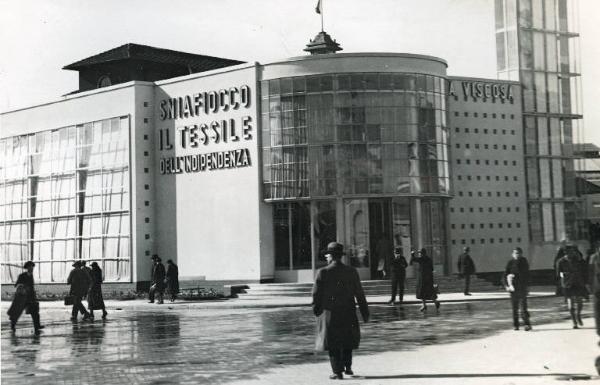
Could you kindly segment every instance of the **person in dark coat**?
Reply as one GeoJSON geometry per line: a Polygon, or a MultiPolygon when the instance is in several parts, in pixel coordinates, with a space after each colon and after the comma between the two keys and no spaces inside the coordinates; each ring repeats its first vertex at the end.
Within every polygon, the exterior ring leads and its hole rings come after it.
{"type": "Polygon", "coordinates": [[[162,263],[161,258],[156,255],[152,255],[153,264],[151,274],[151,284],[149,292],[149,303],[154,303],[155,296],[159,297],[158,298],[158,304],[163,304],[164,302],[163,298],[165,287],[164,283],[166,274],[164,265],[162,263]]]}
{"type": "MultiPolygon", "coordinates": [[[[600,336],[600,246],[598,246],[595,253],[591,257],[589,263],[589,280],[593,297],[594,303],[594,315],[597,335],[600,336]]],[[[600,376],[600,356],[598,356],[595,361],[595,365],[598,373],[600,376]]]]}
{"type": "Polygon", "coordinates": [[[14,299],[7,313],[9,315],[11,331],[16,331],[16,324],[24,309],[29,315],[31,315],[34,327],[34,334],[39,335],[43,327],[40,323],[39,308],[39,302],[37,301],[34,284],[33,270],[35,266],[35,263],[31,261],[27,261],[23,267],[26,271],[19,275],[15,284],[16,289],[14,299]]]}
{"type": "Polygon", "coordinates": [[[82,267],[80,261],[76,261],[72,264],[73,268],[68,277],[67,282],[70,286],[70,295],[74,296],[73,300],[72,315],[71,320],[76,322],[78,313],[80,311],[83,315],[83,321],[92,318],[82,303],[82,298],[86,296],[88,292],[90,284],[88,273],[80,267],[82,267]]]}
{"type": "Polygon", "coordinates": [[[562,290],[567,302],[573,323],[573,328],[577,329],[578,327],[583,325],[581,316],[581,312],[583,305],[583,298],[588,295],[586,287],[588,275],[586,261],[574,250],[568,249],[565,256],[560,259],[557,266],[561,282],[562,290]]]}
{"type": "Polygon", "coordinates": [[[507,264],[505,270],[504,278],[506,285],[506,290],[510,293],[512,309],[514,330],[519,330],[519,306],[521,309],[521,316],[524,322],[526,331],[531,330],[530,318],[527,306],[527,300],[529,280],[529,265],[527,260],[523,255],[521,247],[516,247],[512,253],[512,258],[507,264]]]}
{"type": "Polygon", "coordinates": [[[399,295],[399,303],[402,304],[403,300],[404,288],[406,273],[407,262],[403,255],[403,251],[402,247],[396,247],[394,251],[394,258],[390,261],[391,273],[391,299],[387,302],[392,305],[395,301],[397,290],[399,295]]]}
{"type": "Polygon", "coordinates": [[[566,254],[566,245],[567,241],[563,240],[555,255],[553,266],[555,282],[555,295],[562,295],[562,289],[561,282],[558,270],[558,263],[566,254]]]}
{"type": "Polygon", "coordinates": [[[580,251],[577,245],[572,242],[568,240],[561,241],[561,246],[557,250],[554,261],[554,265],[556,289],[555,294],[558,295],[564,295],[563,291],[562,282],[562,278],[561,278],[558,265],[560,260],[568,254],[573,253],[578,254],[580,258],[583,258],[583,255],[580,251]]]}
{"type": "Polygon", "coordinates": [[[81,269],[86,273],[86,275],[91,289],[92,281],[92,270],[91,268],[87,266],[87,261],[83,260],[80,261],[81,265],[81,269]]]}
{"type": "Polygon", "coordinates": [[[179,291],[178,268],[176,264],[170,259],[167,261],[166,284],[171,297],[171,302],[174,302],[176,298],[179,291]]]}
{"type": "Polygon", "coordinates": [[[465,247],[460,255],[458,259],[457,266],[459,275],[464,278],[465,282],[464,291],[464,296],[471,296],[470,287],[471,275],[475,273],[475,265],[469,253],[471,248],[465,247]]]}
{"type": "Polygon", "coordinates": [[[342,263],[343,246],[335,241],[328,244],[326,257],[328,261],[328,265],[318,270],[312,291],[313,301],[313,311],[317,319],[317,327],[316,350],[328,350],[333,374],[330,379],[343,379],[343,373],[353,376],[352,365],[352,350],[359,348],[360,332],[356,309],[357,301],[364,322],[368,322],[369,316],[369,310],[357,270],[352,267],[342,263]]]}
{"type": "Polygon", "coordinates": [[[422,306],[419,311],[424,311],[427,309],[426,302],[428,300],[433,301],[438,310],[440,306],[440,303],[437,299],[437,294],[434,287],[433,266],[433,262],[427,254],[427,250],[423,248],[418,252],[412,253],[410,262],[410,266],[416,264],[416,298],[422,300],[422,306]]]}
{"type": "Polygon", "coordinates": [[[97,263],[93,262],[91,265],[90,273],[90,277],[92,282],[89,290],[88,297],[88,309],[89,309],[91,318],[94,318],[93,310],[102,310],[102,318],[106,319],[108,313],[107,313],[103,299],[102,291],[102,287],[103,277],[102,271],[97,263]]]}

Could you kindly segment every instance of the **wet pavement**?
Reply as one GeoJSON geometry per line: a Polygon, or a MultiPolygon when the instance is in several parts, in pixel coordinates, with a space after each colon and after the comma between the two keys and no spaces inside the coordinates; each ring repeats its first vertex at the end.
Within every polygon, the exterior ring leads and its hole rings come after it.
{"type": "MultiPolygon", "coordinates": [[[[2,322],[1,352],[2,366],[1,380],[5,384],[195,384],[201,383],[214,384],[255,379],[272,369],[282,366],[322,362],[327,359],[324,353],[313,353],[314,319],[310,307],[262,309],[207,309],[179,308],[175,305],[158,308],[110,310],[108,320],[73,323],[69,319],[69,309],[42,309],[42,323],[47,326],[39,337],[33,335],[29,316],[23,314],[16,333],[11,333],[6,322],[2,322]]],[[[485,337],[512,328],[510,301],[496,301],[444,304],[438,313],[432,305],[424,315],[416,305],[400,307],[383,305],[371,305],[372,321],[361,325],[363,337],[357,355],[369,355],[388,351],[415,350],[428,345],[443,344],[485,337]]],[[[529,306],[534,329],[539,325],[564,320],[568,315],[561,297],[530,299],[529,306]]],[[[584,316],[591,314],[591,303],[585,305],[584,316]]],[[[584,322],[594,324],[589,317],[584,322]]]]}

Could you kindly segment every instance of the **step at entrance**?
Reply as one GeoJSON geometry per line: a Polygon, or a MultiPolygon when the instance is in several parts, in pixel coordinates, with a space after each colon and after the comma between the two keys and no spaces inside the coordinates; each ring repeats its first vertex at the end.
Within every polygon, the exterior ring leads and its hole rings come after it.
{"type": "MultiPolygon", "coordinates": [[[[247,288],[237,296],[241,299],[262,299],[270,297],[310,297],[313,285],[313,283],[277,283],[273,284],[249,284],[247,288]]],[[[391,290],[391,280],[369,280],[361,282],[366,296],[370,296],[389,295],[391,290]]],[[[464,281],[454,276],[447,277],[436,277],[435,281],[439,286],[442,295],[445,293],[461,293],[464,288],[464,281]]],[[[503,290],[502,288],[482,279],[472,277],[470,288],[471,292],[490,292],[503,290]]],[[[405,293],[414,295],[415,291],[416,278],[407,278],[405,282],[405,293]]]]}

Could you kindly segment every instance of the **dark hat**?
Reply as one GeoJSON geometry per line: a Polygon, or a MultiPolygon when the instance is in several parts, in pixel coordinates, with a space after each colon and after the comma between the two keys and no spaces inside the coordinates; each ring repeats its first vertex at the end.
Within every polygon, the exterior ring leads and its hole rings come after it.
{"type": "Polygon", "coordinates": [[[81,260],[80,263],[82,266],[85,266],[87,262],[86,260],[81,260]]]}
{"type": "Polygon", "coordinates": [[[403,251],[402,247],[395,247],[394,252],[394,253],[398,254],[402,254],[403,252],[403,251]]]}
{"type": "Polygon", "coordinates": [[[523,252],[521,247],[516,247],[512,250],[517,252],[521,254],[523,253],[523,252]]]}
{"type": "Polygon", "coordinates": [[[91,265],[93,267],[98,267],[98,266],[97,262],[92,262],[91,265]]]}
{"type": "Polygon", "coordinates": [[[343,245],[337,242],[330,242],[327,246],[327,253],[332,255],[333,258],[339,258],[342,256],[343,252],[343,245]]]}
{"type": "Polygon", "coordinates": [[[78,259],[77,261],[73,261],[75,262],[71,265],[74,267],[80,267],[81,265],[81,263],[78,259]]]}
{"type": "Polygon", "coordinates": [[[24,269],[26,269],[30,267],[30,266],[33,267],[35,266],[35,263],[32,261],[27,261],[23,266],[24,269]]]}
{"type": "Polygon", "coordinates": [[[153,254],[151,257],[152,260],[159,259],[158,255],[157,254],[153,254]]]}

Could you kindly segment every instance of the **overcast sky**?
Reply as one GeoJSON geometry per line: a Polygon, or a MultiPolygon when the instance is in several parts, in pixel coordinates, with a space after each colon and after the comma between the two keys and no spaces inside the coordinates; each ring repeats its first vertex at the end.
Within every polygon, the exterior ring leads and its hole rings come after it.
{"type": "MultiPolygon", "coordinates": [[[[288,57],[302,55],[306,44],[320,29],[320,17],[315,12],[316,0],[198,0],[194,1],[108,0],[0,0],[0,112],[53,100],[77,88],[77,72],[61,70],[62,66],[129,42],[195,53],[263,63],[288,57]]],[[[325,30],[342,45],[344,52],[406,52],[438,56],[448,61],[450,75],[495,78],[495,50],[493,0],[323,0],[325,30]]],[[[600,98],[600,0],[580,0],[581,60],[586,139],[600,145],[600,109],[593,104],[600,98]]]]}

